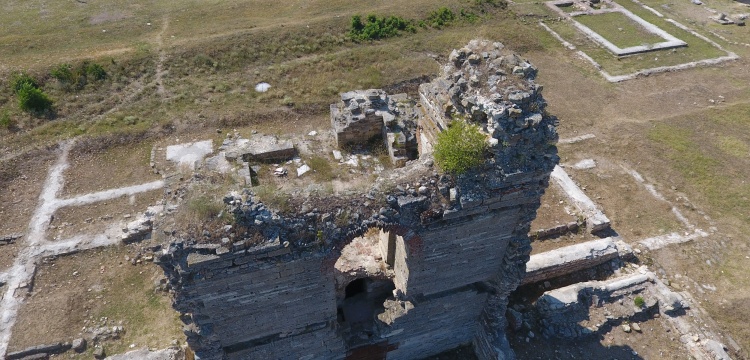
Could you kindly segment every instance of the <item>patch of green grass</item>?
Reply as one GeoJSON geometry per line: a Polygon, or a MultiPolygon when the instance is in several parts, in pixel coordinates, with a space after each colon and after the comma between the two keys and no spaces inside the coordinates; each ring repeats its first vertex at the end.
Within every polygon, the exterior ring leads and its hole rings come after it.
{"type": "Polygon", "coordinates": [[[641,296],[636,296],[634,299],[634,305],[639,308],[641,308],[645,305],[645,301],[643,297],[641,296]]]}
{"type": "Polygon", "coordinates": [[[740,158],[746,158],[750,157],[750,146],[745,142],[733,136],[730,135],[721,137],[717,145],[721,150],[730,155],[740,158]]]}
{"type": "MultiPolygon", "coordinates": [[[[745,180],[750,174],[747,170],[747,157],[738,160],[735,156],[727,157],[726,143],[722,144],[725,139],[711,140],[701,139],[700,134],[688,128],[664,123],[658,123],[648,133],[649,140],[659,144],[664,151],[664,155],[669,159],[672,167],[680,173],[690,187],[700,194],[708,204],[718,212],[719,216],[727,216],[738,217],[746,222],[750,222],[750,213],[747,206],[750,195],[750,184],[745,180]]],[[[689,120],[697,122],[721,118],[728,115],[726,109],[714,113],[696,115],[689,120]]],[[[746,122],[744,126],[736,126],[735,133],[750,133],[750,125],[746,122]]]]}
{"type": "Polygon", "coordinates": [[[640,25],[620,12],[612,12],[602,14],[577,16],[573,19],[586,26],[617,46],[621,48],[659,43],[666,40],[648,31],[640,25]]]}
{"type": "MultiPolygon", "coordinates": [[[[670,66],[707,59],[711,59],[724,56],[728,54],[702,39],[658,17],[629,0],[622,0],[618,3],[641,18],[655,25],[688,44],[686,47],[664,50],[653,51],[645,53],[622,57],[617,57],[600,45],[584,35],[568,22],[562,21],[547,22],[546,24],[555,31],[564,39],[574,45],[601,65],[603,70],[614,76],[629,74],[641,70],[664,66],[670,66]]],[[[592,20],[602,15],[591,16],[592,20]]]]}
{"type": "Polygon", "coordinates": [[[314,156],[309,158],[306,162],[310,167],[316,180],[323,182],[328,182],[334,179],[335,176],[331,165],[329,160],[321,156],[314,156]]]}

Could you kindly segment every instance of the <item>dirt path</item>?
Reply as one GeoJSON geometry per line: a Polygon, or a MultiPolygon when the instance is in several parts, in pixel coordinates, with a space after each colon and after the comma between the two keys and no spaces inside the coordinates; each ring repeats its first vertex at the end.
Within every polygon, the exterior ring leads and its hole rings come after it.
{"type": "Polygon", "coordinates": [[[115,223],[100,234],[89,236],[77,236],[63,241],[51,242],[46,239],[45,235],[56,211],[63,206],[78,206],[106,200],[126,195],[132,195],[161,188],[165,183],[158,181],[82,195],[74,198],[60,199],[56,197],[64,185],[64,172],[68,165],[68,154],[75,140],[61,143],[59,157],[56,163],[50,170],[39,198],[38,205],[30,221],[24,243],[19,244],[23,247],[16,258],[14,264],[7,272],[0,274],[0,280],[4,281],[6,290],[0,303],[0,359],[5,356],[19,309],[28,292],[32,289],[35,270],[40,259],[47,256],[65,254],[70,252],[117,244],[119,240],[118,233],[119,227],[115,223]]]}

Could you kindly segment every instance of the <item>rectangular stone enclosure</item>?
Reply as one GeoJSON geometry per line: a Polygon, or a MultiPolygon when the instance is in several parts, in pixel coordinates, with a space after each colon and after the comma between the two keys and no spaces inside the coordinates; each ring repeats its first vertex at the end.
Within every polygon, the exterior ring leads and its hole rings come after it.
{"type": "Polygon", "coordinates": [[[614,2],[610,1],[596,2],[597,8],[592,7],[593,2],[581,1],[559,0],[546,2],[547,6],[565,18],[569,19],[574,26],[585,35],[617,56],[627,56],[646,52],[687,46],[687,43],[679,39],[614,2]],[[572,6],[580,11],[568,11],[572,6]]]}

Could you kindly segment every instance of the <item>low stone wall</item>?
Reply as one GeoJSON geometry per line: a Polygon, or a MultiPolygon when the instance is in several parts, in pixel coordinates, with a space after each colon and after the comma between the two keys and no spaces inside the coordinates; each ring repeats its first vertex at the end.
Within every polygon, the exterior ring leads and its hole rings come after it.
{"type": "Polygon", "coordinates": [[[613,238],[605,238],[565,247],[531,256],[529,261],[526,266],[526,273],[521,284],[525,285],[573,273],[582,270],[587,269],[619,257],[618,248],[613,238]]]}

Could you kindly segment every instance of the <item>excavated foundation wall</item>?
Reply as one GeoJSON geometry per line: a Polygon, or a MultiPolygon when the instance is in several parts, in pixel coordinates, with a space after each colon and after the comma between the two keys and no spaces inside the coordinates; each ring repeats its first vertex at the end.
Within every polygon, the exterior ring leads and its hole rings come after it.
{"type": "Polygon", "coordinates": [[[434,167],[431,155],[423,151],[421,158],[394,173],[395,188],[384,194],[368,193],[384,199],[361,202],[362,197],[319,199],[313,212],[282,215],[269,209],[248,192],[226,198],[238,220],[264,237],[266,242],[209,244],[193,239],[174,240],[158,259],[175,293],[174,306],[182,315],[189,345],[201,359],[417,359],[472,343],[480,359],[510,359],[514,356],[505,338],[505,313],[508,297],[523,278],[531,247],[527,234],[557,158],[556,151],[556,119],[545,112],[540,87],[532,82],[536,70],[495,43],[474,40],[468,47],[454,52],[441,78],[419,89],[422,97],[434,110],[418,119],[425,135],[420,139],[422,149],[432,149],[425,142],[436,138],[437,122],[443,130],[452,119],[463,116],[470,121],[484,121],[490,147],[486,164],[466,174],[455,176],[442,174],[434,167]],[[344,247],[374,227],[383,231],[375,246],[382,255],[382,270],[377,276],[393,282],[395,289],[372,315],[373,327],[363,332],[342,320],[341,309],[346,283],[340,283],[342,278],[355,279],[335,267],[344,247]],[[331,220],[344,213],[357,213],[347,223],[331,220]],[[419,191],[405,185],[419,181],[419,191]]]}

